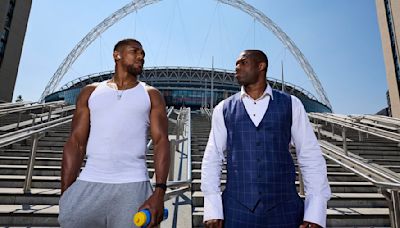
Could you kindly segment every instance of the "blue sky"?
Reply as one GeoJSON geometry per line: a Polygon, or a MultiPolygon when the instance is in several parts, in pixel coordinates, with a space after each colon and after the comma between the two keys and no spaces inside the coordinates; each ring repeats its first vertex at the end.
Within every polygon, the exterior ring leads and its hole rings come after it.
{"type": "MultiPolygon", "coordinates": [[[[210,67],[214,57],[214,67],[223,69],[234,70],[235,59],[243,49],[260,49],[266,52],[270,61],[268,77],[281,78],[281,61],[284,65],[285,80],[305,89],[318,96],[308,78],[293,56],[273,34],[250,16],[232,7],[213,0],[165,0],[130,14],[106,31],[88,47],[72,66],[61,82],[59,86],[84,75],[113,69],[112,48],[118,40],[129,37],[133,37],[141,41],[146,51],[146,60],[145,67],[162,66],[179,66],[210,67]]],[[[309,61],[321,82],[336,113],[351,114],[374,113],[385,107],[387,86],[379,29],[377,20],[374,0],[338,0],[332,1],[310,0],[297,1],[289,0],[246,0],[252,5],[274,21],[294,42],[309,61]]],[[[83,1],[75,0],[34,0],[28,24],[14,95],[22,95],[25,100],[38,100],[47,83],[63,60],[79,41],[94,27],[104,19],[130,1],[126,0],[87,0],[83,1]]]]}

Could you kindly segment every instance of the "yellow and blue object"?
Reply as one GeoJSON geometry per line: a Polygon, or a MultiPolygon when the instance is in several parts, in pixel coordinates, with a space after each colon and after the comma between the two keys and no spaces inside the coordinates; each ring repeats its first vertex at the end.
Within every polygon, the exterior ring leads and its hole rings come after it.
{"type": "MultiPolygon", "coordinates": [[[[143,209],[136,213],[133,218],[133,221],[136,226],[145,228],[150,224],[151,220],[151,214],[149,210],[147,209],[143,209]]],[[[166,220],[168,217],[168,209],[164,208],[163,215],[163,220],[166,220]]]]}

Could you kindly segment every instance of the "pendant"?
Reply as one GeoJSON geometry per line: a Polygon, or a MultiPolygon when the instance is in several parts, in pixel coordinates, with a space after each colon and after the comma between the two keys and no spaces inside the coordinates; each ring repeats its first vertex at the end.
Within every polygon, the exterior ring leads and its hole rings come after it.
{"type": "Polygon", "coordinates": [[[122,94],[118,94],[117,97],[118,100],[121,100],[122,94]]]}

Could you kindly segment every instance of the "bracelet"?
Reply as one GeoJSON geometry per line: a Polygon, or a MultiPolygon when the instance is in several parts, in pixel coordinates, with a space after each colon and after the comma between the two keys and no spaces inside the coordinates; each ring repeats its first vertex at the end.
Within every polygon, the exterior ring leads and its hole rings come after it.
{"type": "Polygon", "coordinates": [[[164,190],[165,192],[167,188],[167,185],[164,183],[156,183],[155,186],[155,188],[160,188],[164,190]]]}

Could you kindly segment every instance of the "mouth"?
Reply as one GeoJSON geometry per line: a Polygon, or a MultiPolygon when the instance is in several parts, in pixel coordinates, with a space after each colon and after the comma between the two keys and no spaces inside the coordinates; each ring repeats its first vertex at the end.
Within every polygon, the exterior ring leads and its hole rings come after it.
{"type": "Polygon", "coordinates": [[[135,61],[134,66],[138,67],[143,68],[143,64],[145,63],[141,62],[136,62],[135,61]]]}

